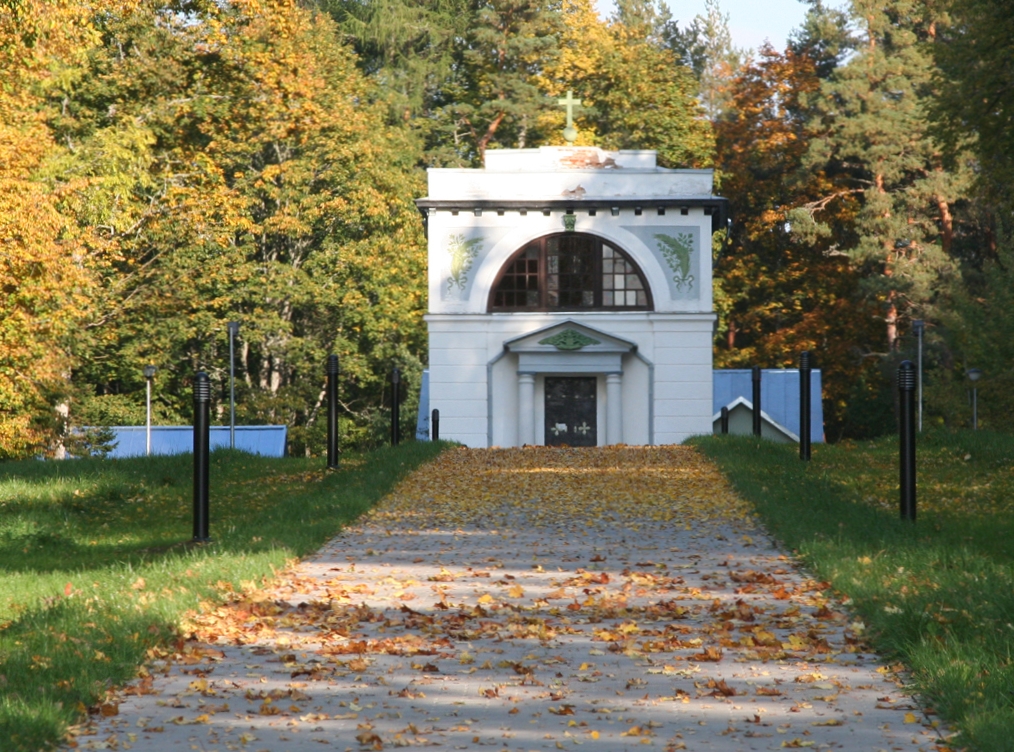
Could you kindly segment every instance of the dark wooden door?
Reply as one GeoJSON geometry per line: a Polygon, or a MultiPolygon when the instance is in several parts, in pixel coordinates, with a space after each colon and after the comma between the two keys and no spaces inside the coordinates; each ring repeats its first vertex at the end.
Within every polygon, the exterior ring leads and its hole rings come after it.
{"type": "Polygon", "coordinates": [[[545,377],[545,444],[551,446],[567,445],[574,446],[597,446],[596,409],[597,381],[595,377],[545,377]]]}

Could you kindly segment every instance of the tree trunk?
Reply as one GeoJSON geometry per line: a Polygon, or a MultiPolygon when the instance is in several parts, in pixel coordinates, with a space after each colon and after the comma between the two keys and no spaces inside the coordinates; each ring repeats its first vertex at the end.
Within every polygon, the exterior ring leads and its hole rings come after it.
{"type": "Polygon", "coordinates": [[[937,196],[936,201],[940,215],[941,227],[941,243],[945,254],[950,255],[954,235],[953,216],[950,210],[949,204],[943,196],[937,196]]]}
{"type": "Polygon", "coordinates": [[[892,290],[888,297],[889,303],[886,317],[888,350],[892,352],[897,350],[898,344],[898,315],[897,308],[895,304],[895,294],[892,290]]]}
{"type": "Polygon", "coordinates": [[[498,127],[504,118],[506,114],[501,110],[487,128],[486,132],[479,140],[477,144],[481,163],[484,165],[485,155],[486,149],[488,144],[492,139],[498,127]]]}

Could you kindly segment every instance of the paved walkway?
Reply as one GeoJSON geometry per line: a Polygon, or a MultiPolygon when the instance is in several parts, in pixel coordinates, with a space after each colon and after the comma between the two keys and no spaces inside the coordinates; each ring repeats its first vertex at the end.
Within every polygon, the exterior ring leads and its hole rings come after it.
{"type": "Polygon", "coordinates": [[[861,750],[933,750],[944,744],[933,723],[898,686],[890,670],[862,647],[862,624],[851,619],[824,584],[808,579],[762,532],[716,470],[688,447],[450,451],[405,482],[377,511],[281,578],[277,587],[194,617],[195,640],[150,667],[152,677],[125,689],[116,715],[98,717],[76,742],[78,749],[190,750],[387,750],[401,747],[507,751],[579,749],[590,752],[630,750],[768,750],[794,748],[861,750]]]}

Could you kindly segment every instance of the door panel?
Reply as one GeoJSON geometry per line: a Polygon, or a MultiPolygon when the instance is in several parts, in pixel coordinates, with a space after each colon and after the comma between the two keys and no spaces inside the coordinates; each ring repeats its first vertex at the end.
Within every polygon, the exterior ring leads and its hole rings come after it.
{"type": "Polygon", "coordinates": [[[596,377],[545,377],[545,444],[549,446],[597,446],[596,405],[597,381],[596,377]]]}

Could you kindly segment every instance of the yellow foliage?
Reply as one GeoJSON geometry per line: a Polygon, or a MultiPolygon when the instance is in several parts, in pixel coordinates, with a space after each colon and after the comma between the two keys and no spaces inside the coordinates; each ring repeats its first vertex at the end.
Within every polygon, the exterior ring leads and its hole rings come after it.
{"type": "Polygon", "coordinates": [[[412,519],[424,527],[458,526],[475,523],[491,526],[501,525],[522,509],[535,525],[572,524],[574,519],[586,519],[589,523],[613,520],[629,523],[735,521],[752,519],[751,507],[737,495],[715,466],[689,446],[628,447],[618,446],[580,449],[541,447],[481,450],[463,448],[445,453],[410,476],[375,513],[379,518],[412,519]]]}

